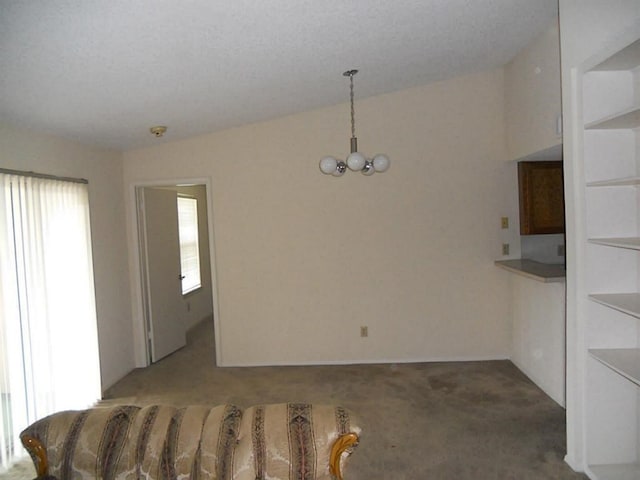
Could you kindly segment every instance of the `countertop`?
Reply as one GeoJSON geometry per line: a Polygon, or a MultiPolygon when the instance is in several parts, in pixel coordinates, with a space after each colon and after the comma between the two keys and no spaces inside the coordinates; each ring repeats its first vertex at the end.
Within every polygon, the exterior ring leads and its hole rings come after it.
{"type": "Polygon", "coordinates": [[[494,261],[495,265],[508,271],[539,281],[546,283],[561,282],[565,281],[566,275],[565,264],[547,264],[525,259],[510,260],[494,261]]]}

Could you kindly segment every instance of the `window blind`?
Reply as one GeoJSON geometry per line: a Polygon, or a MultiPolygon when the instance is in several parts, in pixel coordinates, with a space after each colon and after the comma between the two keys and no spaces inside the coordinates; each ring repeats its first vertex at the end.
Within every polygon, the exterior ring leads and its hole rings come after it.
{"type": "Polygon", "coordinates": [[[182,294],[184,295],[201,287],[200,262],[198,236],[198,222],[197,199],[189,197],[178,196],[177,202],[178,206],[179,235],[182,283],[182,294]]]}
{"type": "Polygon", "coordinates": [[[43,175],[5,173],[0,172],[0,383],[2,405],[0,437],[0,461],[5,468],[14,458],[23,454],[18,438],[18,433],[30,423],[55,411],[88,407],[100,398],[101,392],[90,230],[88,191],[86,182],[66,181],[43,175]]]}

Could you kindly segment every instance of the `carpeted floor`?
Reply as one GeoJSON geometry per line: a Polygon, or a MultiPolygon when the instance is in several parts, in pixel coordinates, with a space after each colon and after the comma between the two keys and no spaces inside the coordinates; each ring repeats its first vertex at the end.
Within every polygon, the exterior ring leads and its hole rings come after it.
{"type": "Polygon", "coordinates": [[[395,480],[536,479],[587,479],[584,475],[573,472],[563,461],[565,450],[565,427],[564,410],[527,379],[513,364],[507,361],[381,365],[286,367],[219,368],[214,366],[212,322],[204,322],[190,332],[188,346],[148,368],[135,370],[107,391],[103,404],[126,403],[141,405],[159,403],[176,405],[233,403],[245,407],[255,404],[297,401],[340,404],[350,409],[360,420],[363,432],[360,444],[346,469],[346,480],[391,479],[395,480]]]}

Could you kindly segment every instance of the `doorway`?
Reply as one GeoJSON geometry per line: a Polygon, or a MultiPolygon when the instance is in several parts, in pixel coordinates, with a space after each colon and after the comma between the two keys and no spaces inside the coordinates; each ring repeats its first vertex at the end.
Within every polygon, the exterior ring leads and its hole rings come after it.
{"type": "Polygon", "coordinates": [[[133,186],[136,238],[134,252],[138,258],[134,265],[138,295],[134,297],[141,316],[136,329],[140,335],[136,340],[137,363],[146,366],[159,360],[185,345],[190,330],[204,322],[210,324],[205,328],[213,328],[217,346],[216,321],[215,276],[209,181],[200,179],[195,181],[149,182],[133,186]],[[180,249],[178,227],[178,211],[177,200],[179,196],[194,199],[197,204],[197,223],[201,285],[183,295],[181,285],[183,275],[180,266],[180,249]]]}

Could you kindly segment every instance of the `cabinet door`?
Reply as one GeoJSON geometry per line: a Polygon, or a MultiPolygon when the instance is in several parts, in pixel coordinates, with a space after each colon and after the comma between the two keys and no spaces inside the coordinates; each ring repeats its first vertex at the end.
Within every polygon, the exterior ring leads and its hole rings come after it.
{"type": "Polygon", "coordinates": [[[518,163],[519,192],[520,208],[520,235],[553,234],[565,233],[564,203],[563,172],[562,161],[524,161],[518,163]]]}

